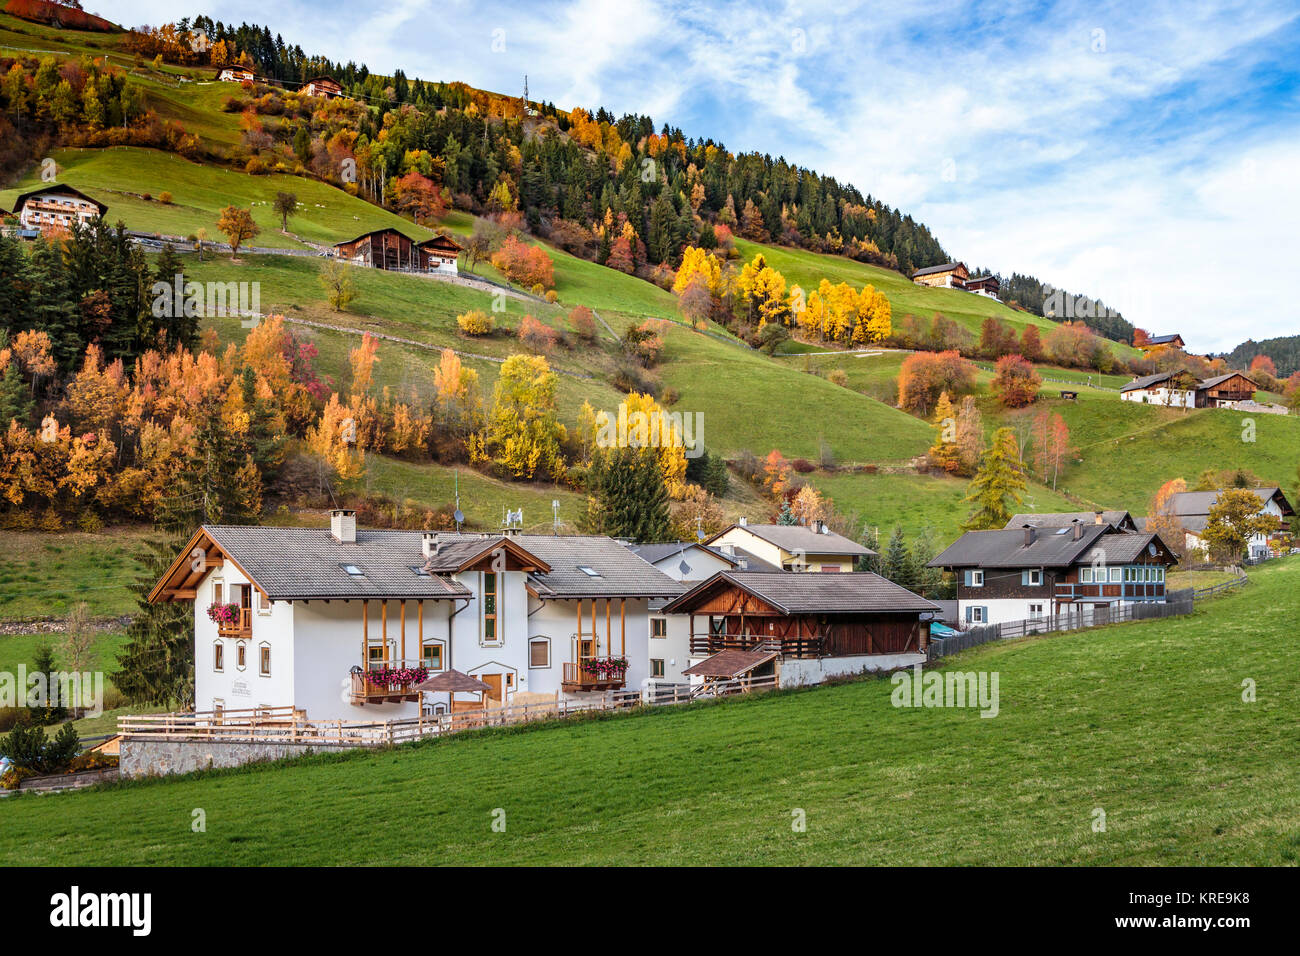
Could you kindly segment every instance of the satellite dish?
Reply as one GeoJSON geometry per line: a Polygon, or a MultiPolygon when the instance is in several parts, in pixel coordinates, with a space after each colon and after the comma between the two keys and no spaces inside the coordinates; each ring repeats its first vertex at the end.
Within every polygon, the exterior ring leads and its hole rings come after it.
{"type": "Polygon", "coordinates": [[[463,523],[464,519],[463,513],[460,509],[456,509],[453,514],[454,521],[458,524],[463,523]]]}
{"type": "Polygon", "coordinates": [[[697,529],[696,533],[697,539],[702,541],[707,536],[703,530],[697,529]]]}
{"type": "Polygon", "coordinates": [[[679,564],[678,568],[683,575],[689,574],[691,570],[691,566],[683,559],[679,564]]]}

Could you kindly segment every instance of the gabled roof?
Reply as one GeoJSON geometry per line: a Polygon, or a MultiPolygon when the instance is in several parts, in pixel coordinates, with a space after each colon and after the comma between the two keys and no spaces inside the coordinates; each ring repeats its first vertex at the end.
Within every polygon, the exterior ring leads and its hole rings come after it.
{"type": "Polygon", "coordinates": [[[1163,372],[1136,378],[1120,387],[1120,391],[1125,392],[1149,388],[1172,378],[1174,373],[1170,372],[1163,372]]]}
{"type": "Polygon", "coordinates": [[[1183,344],[1183,340],[1180,334],[1174,333],[1157,336],[1149,336],[1147,340],[1147,345],[1154,345],[1169,344],[1176,341],[1180,344],[1183,344]]]}
{"type": "Polygon", "coordinates": [[[417,244],[421,248],[427,247],[459,252],[463,250],[462,246],[449,236],[445,234],[440,234],[431,238],[422,241],[417,244]]]}
{"type": "Polygon", "coordinates": [[[779,657],[779,653],[762,651],[749,651],[737,649],[725,649],[683,670],[683,675],[729,679],[733,679],[749,673],[758,667],[779,657]]]}
{"type": "Polygon", "coordinates": [[[875,552],[837,533],[829,531],[818,532],[802,525],[759,524],[749,523],[742,525],[736,523],[705,540],[705,544],[711,544],[734,529],[745,531],[790,553],[843,555],[850,556],[873,556],[875,552]]]}
{"type": "Polygon", "coordinates": [[[674,597],[682,593],[684,586],[610,537],[601,536],[524,535],[512,538],[529,552],[544,560],[551,569],[544,574],[534,574],[530,579],[530,588],[542,599],[674,597]],[[584,571],[584,567],[596,572],[594,576],[584,571]]]}
{"type": "Polygon", "coordinates": [[[1258,390],[1259,386],[1246,376],[1239,372],[1231,372],[1202,381],[1198,385],[1196,390],[1203,390],[1211,388],[1235,377],[1239,377],[1243,379],[1258,390]]]}
{"type": "Polygon", "coordinates": [[[51,185],[26,192],[17,196],[12,212],[17,214],[28,199],[36,196],[48,194],[62,194],[79,198],[94,205],[99,209],[100,215],[104,215],[108,207],[103,203],[67,184],[51,184],[51,185]]]}
{"type": "Polygon", "coordinates": [[[1004,530],[1023,529],[1026,524],[1041,528],[1053,528],[1070,527],[1076,521],[1082,524],[1096,524],[1098,513],[1104,523],[1123,530],[1138,531],[1136,522],[1129,512],[1121,510],[1109,510],[1100,512],[1070,512],[1014,514],[1004,526],[1004,530]]]}
{"type": "Polygon", "coordinates": [[[384,228],[373,230],[361,234],[351,239],[339,242],[334,244],[334,248],[338,248],[345,245],[350,245],[368,237],[390,233],[395,234],[414,244],[418,242],[416,239],[393,227],[384,228]]]}
{"type": "Polygon", "coordinates": [[[1107,564],[1125,563],[1135,559],[1153,544],[1172,559],[1170,550],[1155,534],[1120,531],[1109,524],[1081,524],[1082,536],[1075,540],[1072,526],[1038,530],[1031,542],[1026,544],[1025,528],[967,532],[931,562],[929,567],[1014,569],[1021,568],[1066,568],[1079,563],[1087,563],[1099,557],[1107,564]]]}
{"type": "Polygon", "coordinates": [[[960,262],[949,262],[943,264],[927,267],[914,271],[912,275],[913,278],[920,276],[950,272],[954,271],[958,268],[966,269],[965,264],[960,262]]]}
{"type": "Polygon", "coordinates": [[[736,558],[723,553],[721,549],[696,542],[673,542],[635,545],[629,545],[629,550],[653,565],[664,559],[680,555],[685,555],[688,551],[697,550],[723,561],[734,567],[739,565],[736,558]]]}
{"type": "MultiPolygon", "coordinates": [[[[1180,518],[1199,517],[1207,517],[1211,509],[1221,494],[1221,490],[1184,492],[1172,495],[1169,500],[1169,513],[1180,518]]],[[[1294,510],[1284,493],[1278,486],[1250,489],[1260,500],[1262,507],[1275,500],[1285,516],[1294,515],[1294,510]]]]}
{"type": "Polygon", "coordinates": [[[935,604],[872,572],[798,572],[720,571],[674,600],[667,603],[662,610],[666,613],[688,612],[719,590],[734,586],[758,598],[785,614],[917,613],[935,611],[935,604]]]}

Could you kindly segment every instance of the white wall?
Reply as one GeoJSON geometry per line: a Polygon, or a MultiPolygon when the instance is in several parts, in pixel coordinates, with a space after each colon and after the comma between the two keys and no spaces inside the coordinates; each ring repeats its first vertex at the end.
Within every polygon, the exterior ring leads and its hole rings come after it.
{"type": "Polygon", "coordinates": [[[273,603],[268,613],[259,612],[258,595],[254,591],[251,636],[246,642],[246,664],[242,671],[237,666],[237,638],[219,638],[217,624],[208,619],[207,608],[213,603],[215,586],[219,582],[224,585],[223,603],[237,603],[232,598],[231,585],[249,585],[248,579],[229,561],[223,567],[209,571],[197,587],[197,595],[193,605],[195,628],[195,709],[212,711],[214,700],[222,700],[226,710],[242,710],[264,705],[275,706],[292,703],[294,646],[293,637],[294,608],[286,602],[273,603]],[[271,646],[271,673],[269,677],[260,674],[260,646],[263,642],[271,646]],[[224,646],[224,667],[220,673],[214,669],[214,646],[218,641],[224,646]]]}
{"type": "Polygon", "coordinates": [[[833,677],[854,675],[869,671],[881,671],[904,667],[910,667],[927,659],[925,654],[917,653],[887,654],[831,657],[816,659],[785,658],[779,663],[780,687],[795,687],[816,684],[833,677]]]}
{"type": "Polygon", "coordinates": [[[1133,390],[1126,392],[1121,392],[1121,400],[1138,403],[1174,407],[1193,408],[1195,404],[1195,393],[1187,390],[1173,390],[1163,387],[1156,388],[1133,390]]]}

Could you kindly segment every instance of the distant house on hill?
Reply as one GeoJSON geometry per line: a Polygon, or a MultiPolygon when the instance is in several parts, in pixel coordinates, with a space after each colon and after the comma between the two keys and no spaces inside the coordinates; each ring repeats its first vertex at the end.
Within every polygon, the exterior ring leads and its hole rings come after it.
{"type": "Polygon", "coordinates": [[[336,257],[360,265],[392,271],[417,272],[442,272],[457,273],[457,258],[462,247],[449,237],[442,235],[418,242],[396,229],[386,228],[365,233],[353,239],[338,243],[334,247],[336,257]]]}
{"type": "Polygon", "coordinates": [[[1161,346],[1175,348],[1181,350],[1185,349],[1185,343],[1181,335],[1177,333],[1148,337],[1145,343],[1136,346],[1144,351],[1150,350],[1161,346]]]}
{"type": "Polygon", "coordinates": [[[237,67],[225,67],[219,70],[218,75],[218,80],[225,82],[252,82],[256,80],[254,72],[249,68],[237,67]]]}
{"type": "MultiPolygon", "coordinates": [[[[1177,519],[1185,534],[1185,546],[1190,551],[1204,550],[1202,535],[1209,522],[1209,512],[1217,501],[1221,490],[1184,492],[1172,495],[1168,503],[1169,514],[1177,519]]],[[[1277,487],[1251,489],[1260,500],[1260,514],[1273,516],[1279,522],[1279,530],[1283,529],[1283,519],[1293,516],[1295,511],[1282,490],[1277,487]]],[[[1252,558],[1268,557],[1272,535],[1261,534],[1253,536],[1248,545],[1247,555],[1252,558]]]]}
{"type": "Polygon", "coordinates": [[[989,275],[969,278],[965,281],[963,286],[966,291],[982,294],[994,299],[998,298],[1000,287],[999,281],[996,276],[989,275]]]}
{"type": "Polygon", "coordinates": [[[68,185],[51,185],[18,195],[12,211],[19,216],[20,228],[59,235],[68,235],[75,223],[85,224],[106,213],[108,206],[68,185]]]}
{"type": "Polygon", "coordinates": [[[323,96],[327,98],[336,98],[343,95],[341,84],[331,78],[322,76],[311,79],[301,88],[301,92],[308,96],[323,96]]]}
{"type": "Polygon", "coordinates": [[[966,281],[969,277],[969,273],[964,263],[958,262],[944,264],[918,269],[911,275],[915,284],[938,288],[947,288],[964,289],[966,281]]]}
{"type": "Polygon", "coordinates": [[[1064,615],[1077,618],[1081,624],[1092,623],[1096,610],[1137,602],[1165,602],[1165,572],[1178,561],[1167,545],[1156,534],[1125,531],[1104,520],[1087,522],[1075,520],[1063,527],[1039,526],[1027,521],[1021,528],[967,532],[932,561],[929,566],[956,572],[960,620],[967,625],[1009,622],[1064,615]]]}
{"type": "Polygon", "coordinates": [[[720,550],[730,557],[740,557],[739,551],[757,560],[758,565],[748,569],[758,571],[777,570],[831,572],[852,572],[856,558],[873,556],[877,553],[831,530],[823,522],[814,522],[813,526],[769,524],[751,524],[743,517],[740,521],[703,542],[720,550]]]}
{"type": "Polygon", "coordinates": [[[1237,371],[1200,381],[1186,372],[1163,372],[1136,378],[1121,387],[1120,394],[1123,401],[1187,408],[1232,408],[1243,402],[1252,401],[1258,385],[1237,371]]]}

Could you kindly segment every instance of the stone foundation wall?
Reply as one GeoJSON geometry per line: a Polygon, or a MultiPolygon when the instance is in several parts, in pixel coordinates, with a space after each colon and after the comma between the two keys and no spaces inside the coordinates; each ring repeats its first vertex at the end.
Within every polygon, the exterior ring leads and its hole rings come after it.
{"type": "Polygon", "coordinates": [[[120,772],[125,778],[186,773],[213,768],[235,767],[245,764],[301,756],[309,753],[354,749],[352,745],[291,743],[287,742],[210,741],[127,737],[121,741],[120,772]]]}

